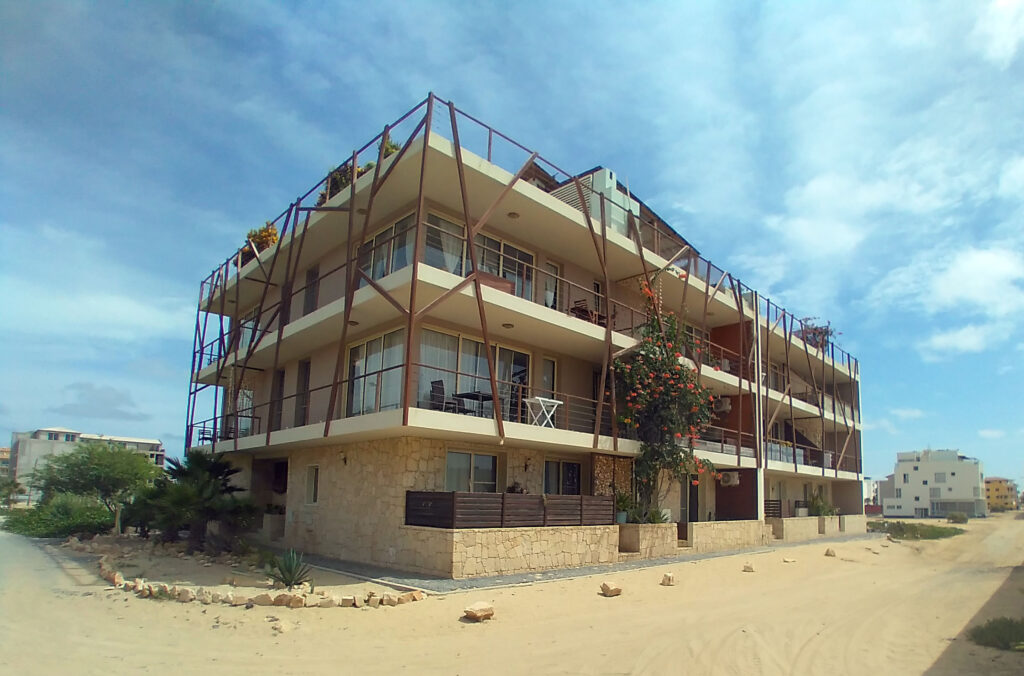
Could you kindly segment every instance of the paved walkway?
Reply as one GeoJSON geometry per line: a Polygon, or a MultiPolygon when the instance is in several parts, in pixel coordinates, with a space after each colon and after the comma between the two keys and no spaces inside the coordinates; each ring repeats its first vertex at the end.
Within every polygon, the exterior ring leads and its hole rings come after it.
{"type": "Polygon", "coordinates": [[[402,588],[419,589],[429,593],[440,594],[530,584],[660,566],[680,562],[688,562],[744,554],[769,552],[774,550],[811,544],[824,544],[860,540],[885,538],[885,533],[865,533],[817,539],[791,543],[775,542],[768,546],[715,552],[703,554],[687,553],[687,548],[680,548],[680,555],[656,559],[638,560],[574,568],[559,569],[534,573],[523,573],[472,578],[457,580],[395,570],[369,564],[347,561],[311,554],[304,554],[304,560],[316,567],[351,576],[402,588]]]}

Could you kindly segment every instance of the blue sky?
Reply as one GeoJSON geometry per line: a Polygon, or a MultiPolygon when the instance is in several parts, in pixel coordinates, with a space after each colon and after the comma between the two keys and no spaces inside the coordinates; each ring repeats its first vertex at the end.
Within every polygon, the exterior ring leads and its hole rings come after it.
{"type": "Polygon", "coordinates": [[[161,437],[174,453],[181,447],[198,282],[239,243],[246,230],[274,217],[332,167],[432,90],[570,171],[608,165],[711,260],[799,315],[829,318],[842,334],[839,342],[862,361],[865,474],[884,477],[899,450],[954,447],[984,460],[988,474],[1024,478],[1024,3],[637,3],[514,3],[514,10],[485,3],[278,3],[251,1],[206,3],[0,2],[0,323],[0,441],[12,431],[57,424],[95,432],[161,437]]]}

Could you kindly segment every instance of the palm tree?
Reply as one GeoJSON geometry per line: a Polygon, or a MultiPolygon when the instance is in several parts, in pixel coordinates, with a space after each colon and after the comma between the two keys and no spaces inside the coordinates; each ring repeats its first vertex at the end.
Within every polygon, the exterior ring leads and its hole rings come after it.
{"type": "Polygon", "coordinates": [[[189,527],[188,550],[192,552],[203,548],[208,523],[233,510],[238,504],[233,494],[244,490],[231,484],[231,478],[240,472],[239,468],[234,467],[219,454],[215,455],[198,451],[187,451],[184,460],[168,459],[166,473],[168,481],[161,482],[154,497],[158,511],[162,509],[178,516],[180,525],[187,523],[189,527]]]}
{"type": "Polygon", "coordinates": [[[12,477],[0,478],[0,501],[9,509],[18,496],[26,494],[26,488],[20,484],[17,480],[12,477]]]}

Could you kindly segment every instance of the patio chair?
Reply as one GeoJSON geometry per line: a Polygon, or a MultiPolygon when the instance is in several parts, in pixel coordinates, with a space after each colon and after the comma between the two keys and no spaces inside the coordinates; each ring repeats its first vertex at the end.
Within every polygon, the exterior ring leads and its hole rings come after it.
{"type": "Polygon", "coordinates": [[[446,397],[444,381],[442,380],[431,381],[430,402],[430,409],[448,412],[454,412],[464,414],[472,412],[468,408],[464,406],[460,400],[446,397]]]}

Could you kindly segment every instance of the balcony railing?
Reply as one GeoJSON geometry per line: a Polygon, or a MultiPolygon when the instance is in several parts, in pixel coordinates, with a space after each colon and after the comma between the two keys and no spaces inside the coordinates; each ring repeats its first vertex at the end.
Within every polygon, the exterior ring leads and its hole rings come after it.
{"type": "Polygon", "coordinates": [[[610,525],[614,523],[614,498],[610,496],[562,495],[540,495],[505,493],[439,492],[406,491],[405,525],[452,529],[473,528],[496,528],[562,526],[610,525]]]}
{"type": "Polygon", "coordinates": [[[840,461],[840,451],[822,449],[775,439],[768,439],[765,443],[766,457],[770,460],[805,466],[827,469],[854,472],[860,472],[860,463],[855,452],[849,449],[840,461]]]}

